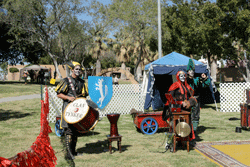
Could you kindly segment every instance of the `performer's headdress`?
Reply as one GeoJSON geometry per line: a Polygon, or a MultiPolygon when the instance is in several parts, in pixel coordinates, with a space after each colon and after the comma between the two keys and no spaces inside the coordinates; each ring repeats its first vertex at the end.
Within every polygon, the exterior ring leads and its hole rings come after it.
{"type": "MultiPolygon", "coordinates": [[[[187,74],[183,71],[178,71],[176,75],[176,77],[177,81],[171,85],[168,91],[171,91],[176,89],[179,88],[181,92],[181,94],[185,94],[184,89],[183,91],[182,83],[179,78],[180,73],[181,74],[185,74],[185,75],[187,74]]],[[[188,84],[186,78],[184,84],[192,93],[191,93],[193,96],[193,90],[188,84]]]]}
{"type": "MultiPolygon", "coordinates": [[[[72,70],[73,70],[75,66],[80,66],[81,68],[81,64],[75,61],[71,61],[67,63],[66,63],[68,67],[72,70]]],[[[84,70],[84,68],[81,69],[84,70]]]]}
{"type": "Polygon", "coordinates": [[[187,67],[187,71],[191,71],[189,70],[195,71],[195,64],[193,60],[194,59],[189,59],[189,61],[187,67]]]}

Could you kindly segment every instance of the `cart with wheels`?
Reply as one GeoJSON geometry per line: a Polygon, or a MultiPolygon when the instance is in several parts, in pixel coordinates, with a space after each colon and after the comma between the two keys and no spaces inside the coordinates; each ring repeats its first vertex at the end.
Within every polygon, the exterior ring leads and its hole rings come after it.
{"type": "Polygon", "coordinates": [[[133,118],[133,121],[135,126],[139,131],[140,129],[143,134],[151,135],[155,133],[156,133],[159,128],[164,128],[169,127],[169,124],[165,121],[162,120],[162,111],[158,111],[160,112],[153,112],[143,113],[137,112],[139,113],[134,113],[132,114],[133,118]]]}

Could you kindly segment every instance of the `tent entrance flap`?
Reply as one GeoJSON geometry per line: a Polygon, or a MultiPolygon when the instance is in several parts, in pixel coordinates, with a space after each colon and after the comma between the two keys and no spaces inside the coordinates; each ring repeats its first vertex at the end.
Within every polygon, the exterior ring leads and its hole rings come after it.
{"type": "Polygon", "coordinates": [[[165,93],[167,93],[170,86],[173,84],[172,75],[165,74],[163,75],[159,75],[155,74],[154,77],[155,77],[155,81],[154,85],[155,89],[159,91],[159,93],[161,100],[165,105],[166,101],[165,93]]]}
{"type": "Polygon", "coordinates": [[[154,110],[162,108],[163,106],[166,102],[165,93],[167,93],[170,86],[173,84],[172,75],[164,74],[163,75],[157,74],[153,74],[155,75],[149,77],[148,84],[148,89],[145,102],[144,109],[148,110],[151,106],[153,110],[154,110]],[[153,88],[152,92],[149,91],[150,87],[154,87],[153,88]]]}

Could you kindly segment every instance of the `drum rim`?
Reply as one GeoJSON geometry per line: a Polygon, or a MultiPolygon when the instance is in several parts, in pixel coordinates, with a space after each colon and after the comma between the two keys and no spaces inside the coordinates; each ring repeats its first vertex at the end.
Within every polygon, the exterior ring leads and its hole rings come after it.
{"type": "MultiPolygon", "coordinates": [[[[69,105],[71,103],[78,99],[85,99],[86,103],[87,102],[86,98],[80,97],[81,98],[77,98],[73,101],[68,104],[64,110],[63,116],[65,121],[70,124],[74,124],[80,122],[84,117],[85,119],[85,117],[88,113],[87,111],[84,116],[76,122],[68,122],[65,118],[65,112],[69,105]]],[[[89,108],[90,108],[88,104],[88,110],[89,112],[89,108]]]]}
{"type": "MultiPolygon", "coordinates": [[[[99,120],[98,118],[93,125],[89,130],[85,131],[76,130],[80,133],[86,133],[90,131],[96,126],[99,121],[99,120]]],[[[97,117],[99,118],[99,116],[97,117]]]]}

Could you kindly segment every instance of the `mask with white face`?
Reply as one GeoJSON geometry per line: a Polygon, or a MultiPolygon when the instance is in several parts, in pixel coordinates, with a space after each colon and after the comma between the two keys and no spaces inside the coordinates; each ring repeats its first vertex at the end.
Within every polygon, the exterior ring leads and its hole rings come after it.
{"type": "Polygon", "coordinates": [[[180,73],[179,78],[181,82],[185,82],[185,77],[186,79],[185,74],[181,74],[180,73]]]}
{"type": "Polygon", "coordinates": [[[189,76],[193,77],[194,76],[194,72],[195,71],[191,70],[189,71],[188,72],[189,76]]]}
{"type": "Polygon", "coordinates": [[[81,72],[81,70],[80,66],[76,66],[73,71],[76,76],[80,76],[81,72]]]}

